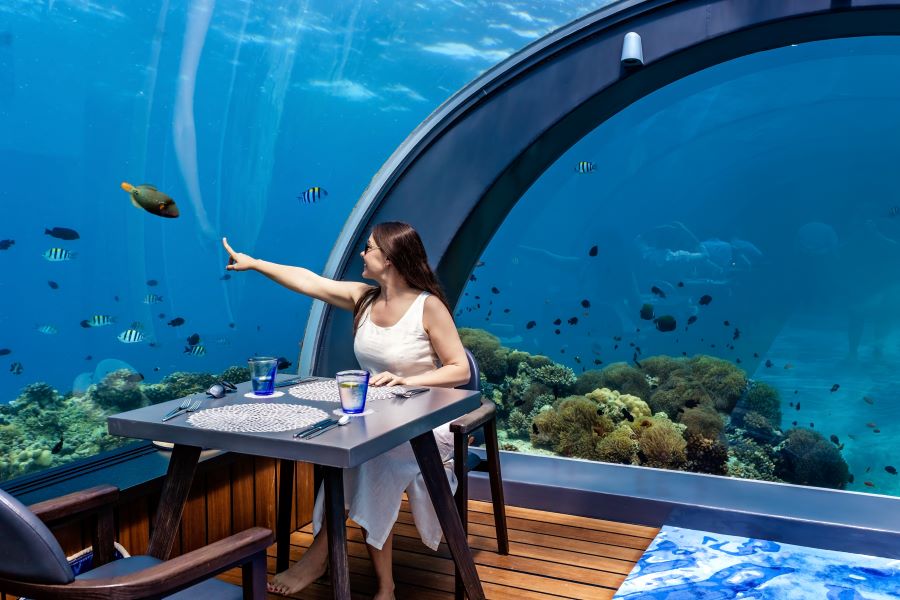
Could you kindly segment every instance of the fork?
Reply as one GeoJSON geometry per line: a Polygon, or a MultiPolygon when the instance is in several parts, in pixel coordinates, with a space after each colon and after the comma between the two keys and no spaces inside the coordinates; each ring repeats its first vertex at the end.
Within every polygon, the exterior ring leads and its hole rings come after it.
{"type": "Polygon", "coordinates": [[[171,415],[167,416],[162,419],[163,422],[180,415],[190,412],[196,411],[199,407],[202,402],[202,399],[197,399],[192,401],[188,407],[183,409],[179,409],[179,411],[171,415]]]}
{"type": "Polygon", "coordinates": [[[192,398],[187,396],[181,403],[178,407],[172,409],[165,414],[163,421],[166,417],[170,417],[180,411],[184,410],[191,404],[192,398]]]}

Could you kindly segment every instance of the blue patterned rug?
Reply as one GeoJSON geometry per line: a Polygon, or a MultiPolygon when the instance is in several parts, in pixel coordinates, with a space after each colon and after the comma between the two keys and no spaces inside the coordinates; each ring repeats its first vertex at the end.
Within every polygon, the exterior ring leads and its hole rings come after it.
{"type": "Polygon", "coordinates": [[[664,526],[613,598],[623,600],[722,600],[734,598],[776,600],[900,600],[900,561],[863,555],[816,549],[750,538],[732,536],[668,526],[664,526]]]}

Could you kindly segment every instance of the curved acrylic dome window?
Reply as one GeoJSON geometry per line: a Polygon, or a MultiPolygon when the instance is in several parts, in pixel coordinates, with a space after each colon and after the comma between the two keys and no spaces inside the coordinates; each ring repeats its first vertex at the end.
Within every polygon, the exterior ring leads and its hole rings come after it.
{"type": "Polygon", "coordinates": [[[900,37],[836,39],[788,47],[740,58],[687,77],[638,101],[591,132],[544,173],[514,207],[484,253],[457,305],[458,326],[466,328],[464,343],[485,352],[490,344],[479,330],[495,335],[504,347],[550,358],[552,363],[502,352],[480,357],[485,373],[501,397],[501,443],[511,449],[895,495],[900,495],[896,391],[900,374],[900,181],[895,164],[900,153],[900,81],[890,75],[900,58],[900,37]]]}

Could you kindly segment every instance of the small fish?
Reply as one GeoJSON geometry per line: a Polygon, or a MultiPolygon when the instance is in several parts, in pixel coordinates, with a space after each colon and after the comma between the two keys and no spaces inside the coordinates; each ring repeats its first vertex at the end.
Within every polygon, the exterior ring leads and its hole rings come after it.
{"type": "Polygon", "coordinates": [[[62,433],[59,440],[51,449],[51,453],[54,454],[58,454],[61,450],[63,446],[64,440],[62,433]]]}
{"type": "Polygon", "coordinates": [[[873,482],[866,480],[868,481],[864,481],[864,485],[868,487],[875,487],[875,485],[873,482]]]}
{"type": "Polygon", "coordinates": [[[596,166],[593,162],[587,161],[579,161],[575,167],[575,171],[580,174],[588,174],[593,172],[596,170],[596,166]]]}
{"type": "Polygon", "coordinates": [[[589,301],[590,300],[585,299],[581,301],[581,306],[586,309],[589,309],[591,305],[589,301]]]}
{"type": "Polygon", "coordinates": [[[872,405],[874,404],[874,399],[870,398],[872,397],[864,396],[863,399],[867,404],[872,405]]]}
{"type": "Polygon", "coordinates": [[[698,318],[696,318],[698,317],[693,315],[689,317],[687,321],[687,324],[690,325],[696,322],[698,318]]]}
{"type": "Polygon", "coordinates": [[[850,439],[855,441],[857,439],[855,435],[851,434],[847,434],[847,437],[850,439]]]}
{"type": "Polygon", "coordinates": [[[312,203],[322,199],[322,197],[329,195],[325,189],[318,186],[313,186],[302,192],[296,199],[300,200],[305,203],[312,203]]]}
{"type": "Polygon", "coordinates": [[[738,340],[741,334],[740,330],[737,328],[735,328],[733,334],[732,340],[738,340]]]}
{"type": "Polygon", "coordinates": [[[158,316],[159,319],[164,319],[165,317],[165,313],[159,313],[158,316]]]}
{"type": "Polygon", "coordinates": [[[284,357],[278,357],[277,368],[279,371],[283,371],[289,368],[293,364],[284,357]]]}
{"type": "Polygon", "coordinates": [[[80,239],[78,232],[72,229],[61,227],[54,227],[51,229],[45,229],[44,233],[53,237],[56,238],[69,241],[80,239]]]}
{"type": "Polygon", "coordinates": [[[578,322],[578,318],[576,317],[572,317],[567,320],[568,324],[572,325],[576,325],[578,322]]]}
{"type": "Polygon", "coordinates": [[[0,356],[3,356],[11,354],[12,351],[10,349],[6,348],[2,348],[1,350],[0,348],[0,356]]]}
{"type": "Polygon", "coordinates": [[[889,208],[887,213],[889,217],[896,217],[899,213],[900,215],[900,206],[895,205],[889,208]]]}
{"type": "Polygon", "coordinates": [[[195,333],[193,333],[188,337],[186,341],[187,341],[188,345],[193,346],[199,344],[201,340],[199,334],[195,333]]]}
{"type": "Polygon", "coordinates": [[[59,332],[53,325],[46,325],[38,326],[37,331],[46,335],[53,335],[59,332]]]}
{"type": "Polygon", "coordinates": [[[154,287],[158,285],[158,281],[154,279],[150,279],[145,283],[150,287],[154,287]]]}
{"type": "Polygon", "coordinates": [[[146,295],[143,300],[143,303],[150,304],[161,303],[163,300],[162,296],[157,295],[152,293],[146,295]]]}
{"type": "Polygon", "coordinates": [[[590,248],[588,255],[592,257],[596,257],[598,254],[598,247],[599,246],[595,245],[590,248]]]}
{"type": "Polygon", "coordinates": [[[143,184],[138,186],[134,186],[124,181],[120,186],[123,190],[129,193],[133,205],[137,208],[142,209],[150,213],[161,217],[170,218],[177,218],[179,215],[178,207],[171,197],[157,190],[155,186],[148,184],[143,184]]]}
{"type": "Polygon", "coordinates": [[[233,329],[235,328],[235,323],[231,322],[230,322],[228,326],[233,329]]]}
{"type": "Polygon", "coordinates": [[[840,444],[838,436],[831,434],[829,440],[837,446],[841,445],[840,444]]]}
{"type": "Polygon", "coordinates": [[[185,323],[185,319],[184,319],[180,317],[177,317],[168,322],[168,325],[172,327],[177,327],[182,325],[185,323]]]}
{"type": "Polygon", "coordinates": [[[110,325],[116,322],[113,317],[106,315],[93,315],[90,319],[86,320],[82,320],[80,323],[81,327],[85,328],[94,327],[100,327],[110,325]]]}
{"type": "Polygon", "coordinates": [[[554,332],[556,335],[560,335],[561,334],[561,330],[559,329],[555,329],[554,332]]]}
{"type": "Polygon", "coordinates": [[[47,260],[53,262],[69,261],[76,257],[76,253],[60,248],[50,248],[41,255],[47,260]]]}
{"type": "Polygon", "coordinates": [[[814,422],[810,422],[809,425],[810,428],[814,428],[815,426],[814,427],[814,422]]]}
{"type": "Polygon", "coordinates": [[[500,290],[496,287],[492,287],[491,290],[492,293],[495,294],[499,294],[500,292],[500,290]]]}
{"type": "Polygon", "coordinates": [[[23,371],[23,366],[21,362],[13,362],[10,366],[9,370],[12,374],[16,375],[20,375],[23,371]]]}
{"type": "Polygon", "coordinates": [[[874,428],[876,429],[873,429],[873,433],[877,433],[876,434],[881,432],[882,431],[878,428],[874,428]]]}
{"type": "Polygon", "coordinates": [[[505,308],[504,307],[503,312],[508,314],[510,311],[510,309],[509,308],[505,308]]]}
{"type": "Polygon", "coordinates": [[[526,329],[530,329],[529,330],[535,327],[536,326],[536,322],[532,320],[533,321],[529,321],[526,325],[526,329]]]}
{"type": "Polygon", "coordinates": [[[85,358],[86,361],[89,361],[93,359],[92,355],[86,355],[85,358]]]}
{"type": "Polygon", "coordinates": [[[726,321],[723,321],[723,326],[727,327],[730,326],[730,322],[728,320],[724,320],[726,321]]]}
{"type": "Polygon", "coordinates": [[[650,304],[643,304],[640,310],[640,318],[644,320],[654,320],[654,307],[650,304]]]}
{"type": "Polygon", "coordinates": [[[684,287],[684,283],[681,281],[680,280],[677,284],[678,289],[679,288],[683,288],[684,287]]]}
{"type": "Polygon", "coordinates": [[[203,356],[206,354],[206,350],[204,346],[200,345],[193,346],[186,346],[183,353],[187,353],[193,356],[203,356]]]}
{"type": "Polygon", "coordinates": [[[55,289],[53,290],[59,289],[59,285],[55,281],[49,280],[47,281],[48,285],[51,289],[55,289]]]}
{"type": "Polygon", "coordinates": [[[144,336],[142,332],[138,330],[133,329],[129,329],[124,331],[117,336],[117,339],[121,342],[130,344],[131,343],[136,343],[140,342],[144,340],[144,336]]]}
{"type": "Polygon", "coordinates": [[[664,315],[653,320],[657,330],[661,332],[670,332],[675,330],[677,326],[677,323],[675,318],[669,315],[664,315]]]}
{"type": "Polygon", "coordinates": [[[795,407],[798,412],[801,408],[801,403],[799,402],[798,401],[795,407]]]}
{"type": "Polygon", "coordinates": [[[795,428],[796,427],[798,423],[797,421],[793,421],[792,424],[795,428]]]}
{"type": "Polygon", "coordinates": [[[576,363],[581,364],[581,358],[578,356],[574,356],[574,359],[576,363]]]}
{"type": "Polygon", "coordinates": [[[794,368],[792,367],[794,366],[790,363],[786,363],[784,366],[784,369],[787,370],[794,368]]]}
{"type": "Polygon", "coordinates": [[[124,379],[129,382],[133,383],[137,383],[144,380],[144,376],[138,372],[132,372],[127,375],[124,379]]]}
{"type": "Polygon", "coordinates": [[[114,301],[119,302],[119,300],[120,300],[118,295],[116,295],[112,298],[114,298],[114,301]]]}
{"type": "Polygon", "coordinates": [[[0,240],[0,250],[8,250],[11,246],[15,244],[15,241],[11,239],[2,239],[4,240],[0,240]]]}
{"type": "Polygon", "coordinates": [[[759,358],[759,354],[756,352],[753,353],[754,358],[759,358]]]}
{"type": "Polygon", "coordinates": [[[562,321],[562,320],[558,318],[553,321],[554,326],[555,325],[561,325],[562,321]]]}
{"type": "Polygon", "coordinates": [[[840,385],[838,384],[833,384],[830,390],[832,393],[838,391],[838,390],[840,387],[840,385]]]}
{"type": "Polygon", "coordinates": [[[765,362],[765,367],[770,368],[774,366],[774,363],[769,359],[768,358],[765,362]]]}
{"type": "Polygon", "coordinates": [[[699,299],[699,303],[701,306],[705,306],[710,304],[713,298],[709,295],[704,295],[699,299]]]}
{"type": "Polygon", "coordinates": [[[226,281],[231,279],[231,275],[228,273],[225,274],[218,279],[225,281],[226,281]]]}
{"type": "Polygon", "coordinates": [[[741,364],[742,362],[741,358],[736,358],[735,360],[736,364],[741,364]]]}
{"type": "Polygon", "coordinates": [[[478,280],[474,274],[470,274],[469,279],[470,282],[474,282],[478,280]]]}
{"type": "Polygon", "coordinates": [[[627,408],[623,407],[622,406],[621,413],[622,417],[626,419],[630,422],[634,422],[634,417],[627,408]]]}
{"type": "Polygon", "coordinates": [[[867,424],[866,422],[866,426],[870,428],[874,428],[877,427],[877,424],[872,422],[868,422],[867,424]]]}
{"type": "Polygon", "coordinates": [[[666,294],[663,290],[656,286],[652,286],[651,289],[651,293],[661,298],[666,298],[666,294]]]}
{"type": "Polygon", "coordinates": [[[899,474],[898,473],[897,469],[893,466],[889,465],[884,467],[884,470],[890,474],[895,475],[899,474]]]}

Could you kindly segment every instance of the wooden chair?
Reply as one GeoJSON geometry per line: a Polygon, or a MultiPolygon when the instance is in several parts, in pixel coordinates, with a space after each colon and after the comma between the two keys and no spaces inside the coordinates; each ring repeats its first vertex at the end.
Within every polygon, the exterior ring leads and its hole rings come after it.
{"type": "MultiPolygon", "coordinates": [[[[469,436],[483,429],[486,448],[486,465],[489,476],[496,534],[499,554],[505,555],[509,554],[509,547],[496,426],[496,408],[492,399],[481,396],[482,406],[451,423],[450,428],[454,435],[454,469],[458,484],[455,496],[456,505],[462,521],[464,531],[468,534],[468,472],[479,467],[482,462],[479,456],[469,450],[469,436]]],[[[476,360],[470,351],[465,349],[470,369],[470,379],[468,383],[457,388],[481,391],[480,372],[476,360]]],[[[455,578],[455,599],[464,599],[464,591],[460,575],[457,570],[455,578]]]]}
{"type": "Polygon", "coordinates": [[[102,485],[27,507],[0,489],[0,591],[39,600],[44,598],[84,600],[101,598],[115,600],[165,597],[176,600],[194,600],[200,598],[214,598],[218,600],[261,599],[266,598],[266,549],[274,539],[269,529],[254,527],[173,559],[164,560],[151,556],[134,556],[112,561],[114,529],[112,508],[118,497],[118,487],[102,485]],[[59,544],[46,525],[87,517],[92,519],[94,569],[75,577],[59,544]],[[215,575],[239,565],[243,568],[242,588],[213,578],[215,575]]]}

